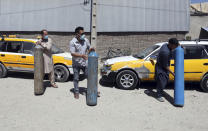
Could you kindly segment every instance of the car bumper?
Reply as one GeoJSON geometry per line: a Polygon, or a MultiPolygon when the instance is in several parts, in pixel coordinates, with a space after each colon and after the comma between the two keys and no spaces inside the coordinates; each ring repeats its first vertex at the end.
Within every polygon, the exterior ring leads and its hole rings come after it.
{"type": "Polygon", "coordinates": [[[116,80],[116,72],[114,72],[109,70],[105,70],[101,69],[101,72],[100,70],[102,78],[101,79],[102,81],[110,83],[114,83],[116,80]]]}

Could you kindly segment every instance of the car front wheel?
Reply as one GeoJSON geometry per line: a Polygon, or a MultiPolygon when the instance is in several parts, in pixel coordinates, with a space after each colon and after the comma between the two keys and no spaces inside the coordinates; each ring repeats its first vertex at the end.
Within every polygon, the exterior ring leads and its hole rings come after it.
{"type": "Polygon", "coordinates": [[[201,81],[200,86],[201,84],[201,88],[204,92],[208,92],[208,74],[206,74],[201,81]]]}
{"type": "Polygon", "coordinates": [[[139,80],[136,74],[132,71],[128,70],[123,70],[125,71],[121,71],[117,76],[116,79],[116,83],[119,88],[126,90],[131,90],[135,89],[139,82],[139,80]]]}
{"type": "Polygon", "coordinates": [[[68,70],[65,66],[61,65],[55,65],[54,68],[55,80],[58,82],[66,82],[67,81],[69,77],[69,71],[68,70]]]}

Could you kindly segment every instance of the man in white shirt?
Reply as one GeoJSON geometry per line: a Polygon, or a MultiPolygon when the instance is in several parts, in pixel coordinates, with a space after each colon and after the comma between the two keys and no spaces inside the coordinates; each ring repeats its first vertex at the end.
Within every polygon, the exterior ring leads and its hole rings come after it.
{"type": "Polygon", "coordinates": [[[79,86],[78,86],[80,70],[82,70],[83,71],[86,78],[87,78],[87,67],[88,63],[87,62],[88,58],[87,54],[92,51],[94,51],[94,49],[90,47],[90,43],[88,39],[86,38],[85,37],[84,28],[82,27],[77,27],[75,30],[75,32],[76,36],[71,40],[69,46],[70,48],[70,52],[72,56],[72,63],[74,75],[74,81],[73,79],[74,85],[74,95],[75,99],[79,99],[79,86]]]}

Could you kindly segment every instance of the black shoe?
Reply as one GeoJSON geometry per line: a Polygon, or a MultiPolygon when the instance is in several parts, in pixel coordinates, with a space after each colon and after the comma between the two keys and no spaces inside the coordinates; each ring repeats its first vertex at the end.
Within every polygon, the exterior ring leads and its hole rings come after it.
{"type": "Polygon", "coordinates": [[[75,99],[79,99],[79,93],[74,93],[74,97],[75,99]]]}

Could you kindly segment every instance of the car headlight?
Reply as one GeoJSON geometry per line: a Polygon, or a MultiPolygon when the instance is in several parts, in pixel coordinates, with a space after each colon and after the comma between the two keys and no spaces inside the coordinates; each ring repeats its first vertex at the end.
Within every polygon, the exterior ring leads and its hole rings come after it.
{"type": "Polygon", "coordinates": [[[106,70],[111,70],[112,66],[111,65],[107,65],[105,66],[106,70]]]}
{"type": "Polygon", "coordinates": [[[101,71],[104,75],[105,74],[111,71],[111,67],[112,69],[111,65],[103,65],[102,69],[101,67],[101,71]]]}

